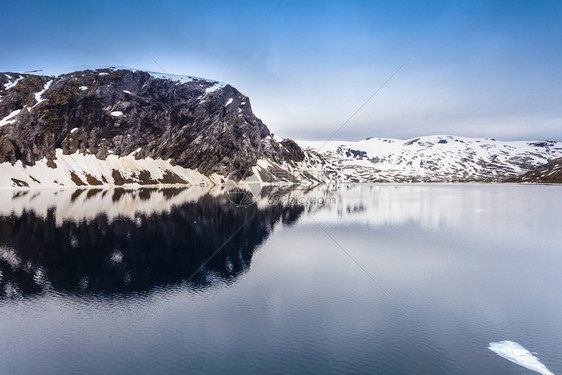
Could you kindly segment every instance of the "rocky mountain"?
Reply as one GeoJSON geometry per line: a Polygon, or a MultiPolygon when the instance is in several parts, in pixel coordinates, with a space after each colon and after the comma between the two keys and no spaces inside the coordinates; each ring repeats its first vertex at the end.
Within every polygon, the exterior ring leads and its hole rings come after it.
{"type": "Polygon", "coordinates": [[[546,183],[562,183],[562,158],[557,158],[530,171],[522,175],[509,180],[511,182],[523,182],[546,183]]]}
{"type": "MultiPolygon", "coordinates": [[[[245,179],[251,175],[261,183],[375,182],[453,182],[476,181],[481,182],[508,181],[562,156],[562,143],[550,141],[506,142],[485,138],[471,138],[451,136],[426,136],[407,140],[371,138],[356,142],[298,142],[273,136],[265,124],[253,114],[249,98],[228,84],[189,76],[182,76],[111,67],[99,69],[86,69],[59,74],[48,74],[40,71],[23,73],[0,73],[0,188],[116,185],[224,184],[229,176],[235,180],[245,179]]],[[[533,176],[524,181],[537,181],[533,176]]]]}
{"type": "Polygon", "coordinates": [[[356,142],[340,142],[336,141],[324,142],[297,141],[305,151],[314,151],[322,155],[326,160],[326,172],[337,175],[339,180],[350,182],[500,182],[523,174],[553,159],[562,157],[562,142],[546,141],[516,141],[508,142],[485,138],[470,138],[445,135],[419,137],[407,140],[378,138],[370,138],[356,142]]]}
{"type": "Polygon", "coordinates": [[[255,170],[265,176],[268,169],[282,170],[292,177],[298,164],[304,161],[304,154],[297,144],[288,140],[278,142],[272,138],[267,126],[253,114],[249,99],[231,86],[220,82],[185,76],[180,76],[117,68],[85,70],[50,76],[39,73],[0,73],[0,173],[2,177],[1,187],[101,185],[190,183],[222,183],[229,172],[255,170]]]}

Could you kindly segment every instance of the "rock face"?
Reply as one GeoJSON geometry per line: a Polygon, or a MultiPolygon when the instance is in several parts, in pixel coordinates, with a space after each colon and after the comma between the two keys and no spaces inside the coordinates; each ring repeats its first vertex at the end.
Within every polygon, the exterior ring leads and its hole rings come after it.
{"type": "MultiPolygon", "coordinates": [[[[95,177],[92,171],[77,171],[67,168],[67,173],[76,185],[104,184],[186,182],[186,177],[180,173],[184,169],[196,172],[203,176],[227,176],[232,170],[251,169],[263,158],[279,163],[301,161],[305,158],[302,151],[294,142],[279,143],[272,139],[266,125],[253,114],[249,99],[231,86],[219,82],[196,78],[124,69],[108,68],[80,71],[54,76],[13,73],[0,73],[0,164],[21,162],[24,168],[43,161],[49,168],[56,169],[61,164],[81,163],[83,168],[85,160],[66,160],[67,155],[94,155],[96,160],[106,161],[128,157],[137,161],[152,160],[166,161],[170,166],[157,177],[144,171],[132,160],[124,164],[133,165],[136,172],[127,173],[120,168],[104,166],[108,171],[95,177]],[[180,172],[172,167],[181,167],[180,172]]],[[[13,186],[26,186],[13,180],[27,181],[12,175],[13,186]]],[[[51,179],[49,183],[65,185],[60,177],[51,179]]],[[[32,182],[37,178],[30,176],[32,182]]]]}
{"type": "Polygon", "coordinates": [[[15,111],[19,110],[9,125],[1,127],[0,162],[21,160],[25,165],[31,165],[45,157],[53,160],[55,149],[61,148],[65,154],[79,152],[93,154],[100,159],[106,159],[109,151],[118,156],[128,155],[138,149],[135,158],[171,159],[172,163],[207,174],[214,173],[226,174],[233,169],[252,167],[262,155],[261,139],[269,135],[269,130],[252,112],[249,99],[231,86],[200,79],[162,75],[156,76],[140,71],[104,69],[80,71],[53,77],[9,73],[0,75],[0,118],[5,118],[15,111]]]}
{"type": "Polygon", "coordinates": [[[511,182],[524,182],[547,183],[562,183],[562,158],[557,158],[526,173],[522,175],[509,180],[511,182]]]}

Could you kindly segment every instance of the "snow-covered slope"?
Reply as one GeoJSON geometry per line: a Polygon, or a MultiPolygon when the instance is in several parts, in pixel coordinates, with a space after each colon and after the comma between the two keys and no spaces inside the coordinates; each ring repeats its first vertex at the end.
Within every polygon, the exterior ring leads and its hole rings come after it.
{"type": "MultiPolygon", "coordinates": [[[[0,163],[0,188],[46,188],[79,187],[121,186],[172,185],[211,186],[224,184],[228,177],[214,173],[207,175],[203,174],[196,170],[185,168],[176,164],[172,164],[170,160],[154,159],[150,157],[135,160],[135,152],[125,156],[110,155],[104,159],[100,159],[91,154],[82,154],[78,152],[71,154],[64,154],[62,149],[56,149],[54,160],[43,159],[30,166],[26,166],[20,160],[13,164],[8,162],[0,163]]],[[[285,162],[277,163],[268,159],[259,159],[256,165],[249,169],[253,173],[254,179],[262,185],[281,183],[286,184],[298,183],[306,185],[317,184],[324,180],[316,177],[322,175],[322,169],[315,165],[315,160],[310,161],[307,157],[306,161],[289,163],[285,162]]]]}
{"type": "Polygon", "coordinates": [[[40,187],[45,188],[113,185],[163,185],[172,184],[195,185],[213,185],[221,183],[221,177],[216,174],[206,176],[194,170],[171,164],[169,160],[147,158],[135,160],[135,153],[125,156],[110,155],[105,159],[98,159],[95,155],[76,153],[65,155],[61,149],[56,149],[56,157],[50,162],[45,158],[30,166],[25,166],[20,160],[13,164],[8,162],[0,164],[0,188],[29,187],[40,187]]]}
{"type": "Polygon", "coordinates": [[[316,151],[325,157],[329,163],[326,168],[338,175],[340,180],[348,182],[406,182],[479,181],[501,181],[507,178],[520,175],[562,155],[562,142],[544,141],[512,141],[508,142],[485,138],[471,138],[446,135],[433,135],[404,140],[381,138],[370,138],[356,142],[347,142],[331,141],[326,143],[318,141],[296,141],[303,149],[316,151]]]}
{"type": "Polygon", "coordinates": [[[513,179],[513,182],[524,182],[547,183],[562,183],[562,158],[558,158],[552,160],[547,163],[536,168],[528,172],[523,175],[513,179]]]}

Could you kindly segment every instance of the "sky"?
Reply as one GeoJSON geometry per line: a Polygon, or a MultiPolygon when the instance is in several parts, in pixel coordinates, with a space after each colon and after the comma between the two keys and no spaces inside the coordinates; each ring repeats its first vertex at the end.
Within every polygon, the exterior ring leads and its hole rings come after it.
{"type": "Polygon", "coordinates": [[[18,71],[79,66],[122,66],[209,78],[229,83],[250,98],[254,112],[276,135],[301,140],[357,140],[369,137],[389,137],[405,139],[423,135],[446,134],[514,140],[562,140],[562,2],[534,0],[442,1],[244,1],[143,1],[63,1],[1,0],[2,27],[0,35],[0,71],[18,71]]]}

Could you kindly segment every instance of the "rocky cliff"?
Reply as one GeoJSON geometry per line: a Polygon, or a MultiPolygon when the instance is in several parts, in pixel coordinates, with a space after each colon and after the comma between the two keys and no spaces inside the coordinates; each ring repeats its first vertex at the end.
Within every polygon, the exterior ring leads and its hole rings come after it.
{"type": "Polygon", "coordinates": [[[55,76],[15,73],[0,73],[0,171],[4,180],[3,186],[68,185],[186,183],[219,182],[233,170],[252,170],[260,160],[283,167],[304,161],[304,155],[297,143],[286,141],[281,143],[274,140],[265,124],[253,114],[249,99],[230,85],[193,77],[152,73],[127,69],[108,68],[78,71],[55,76]]]}

